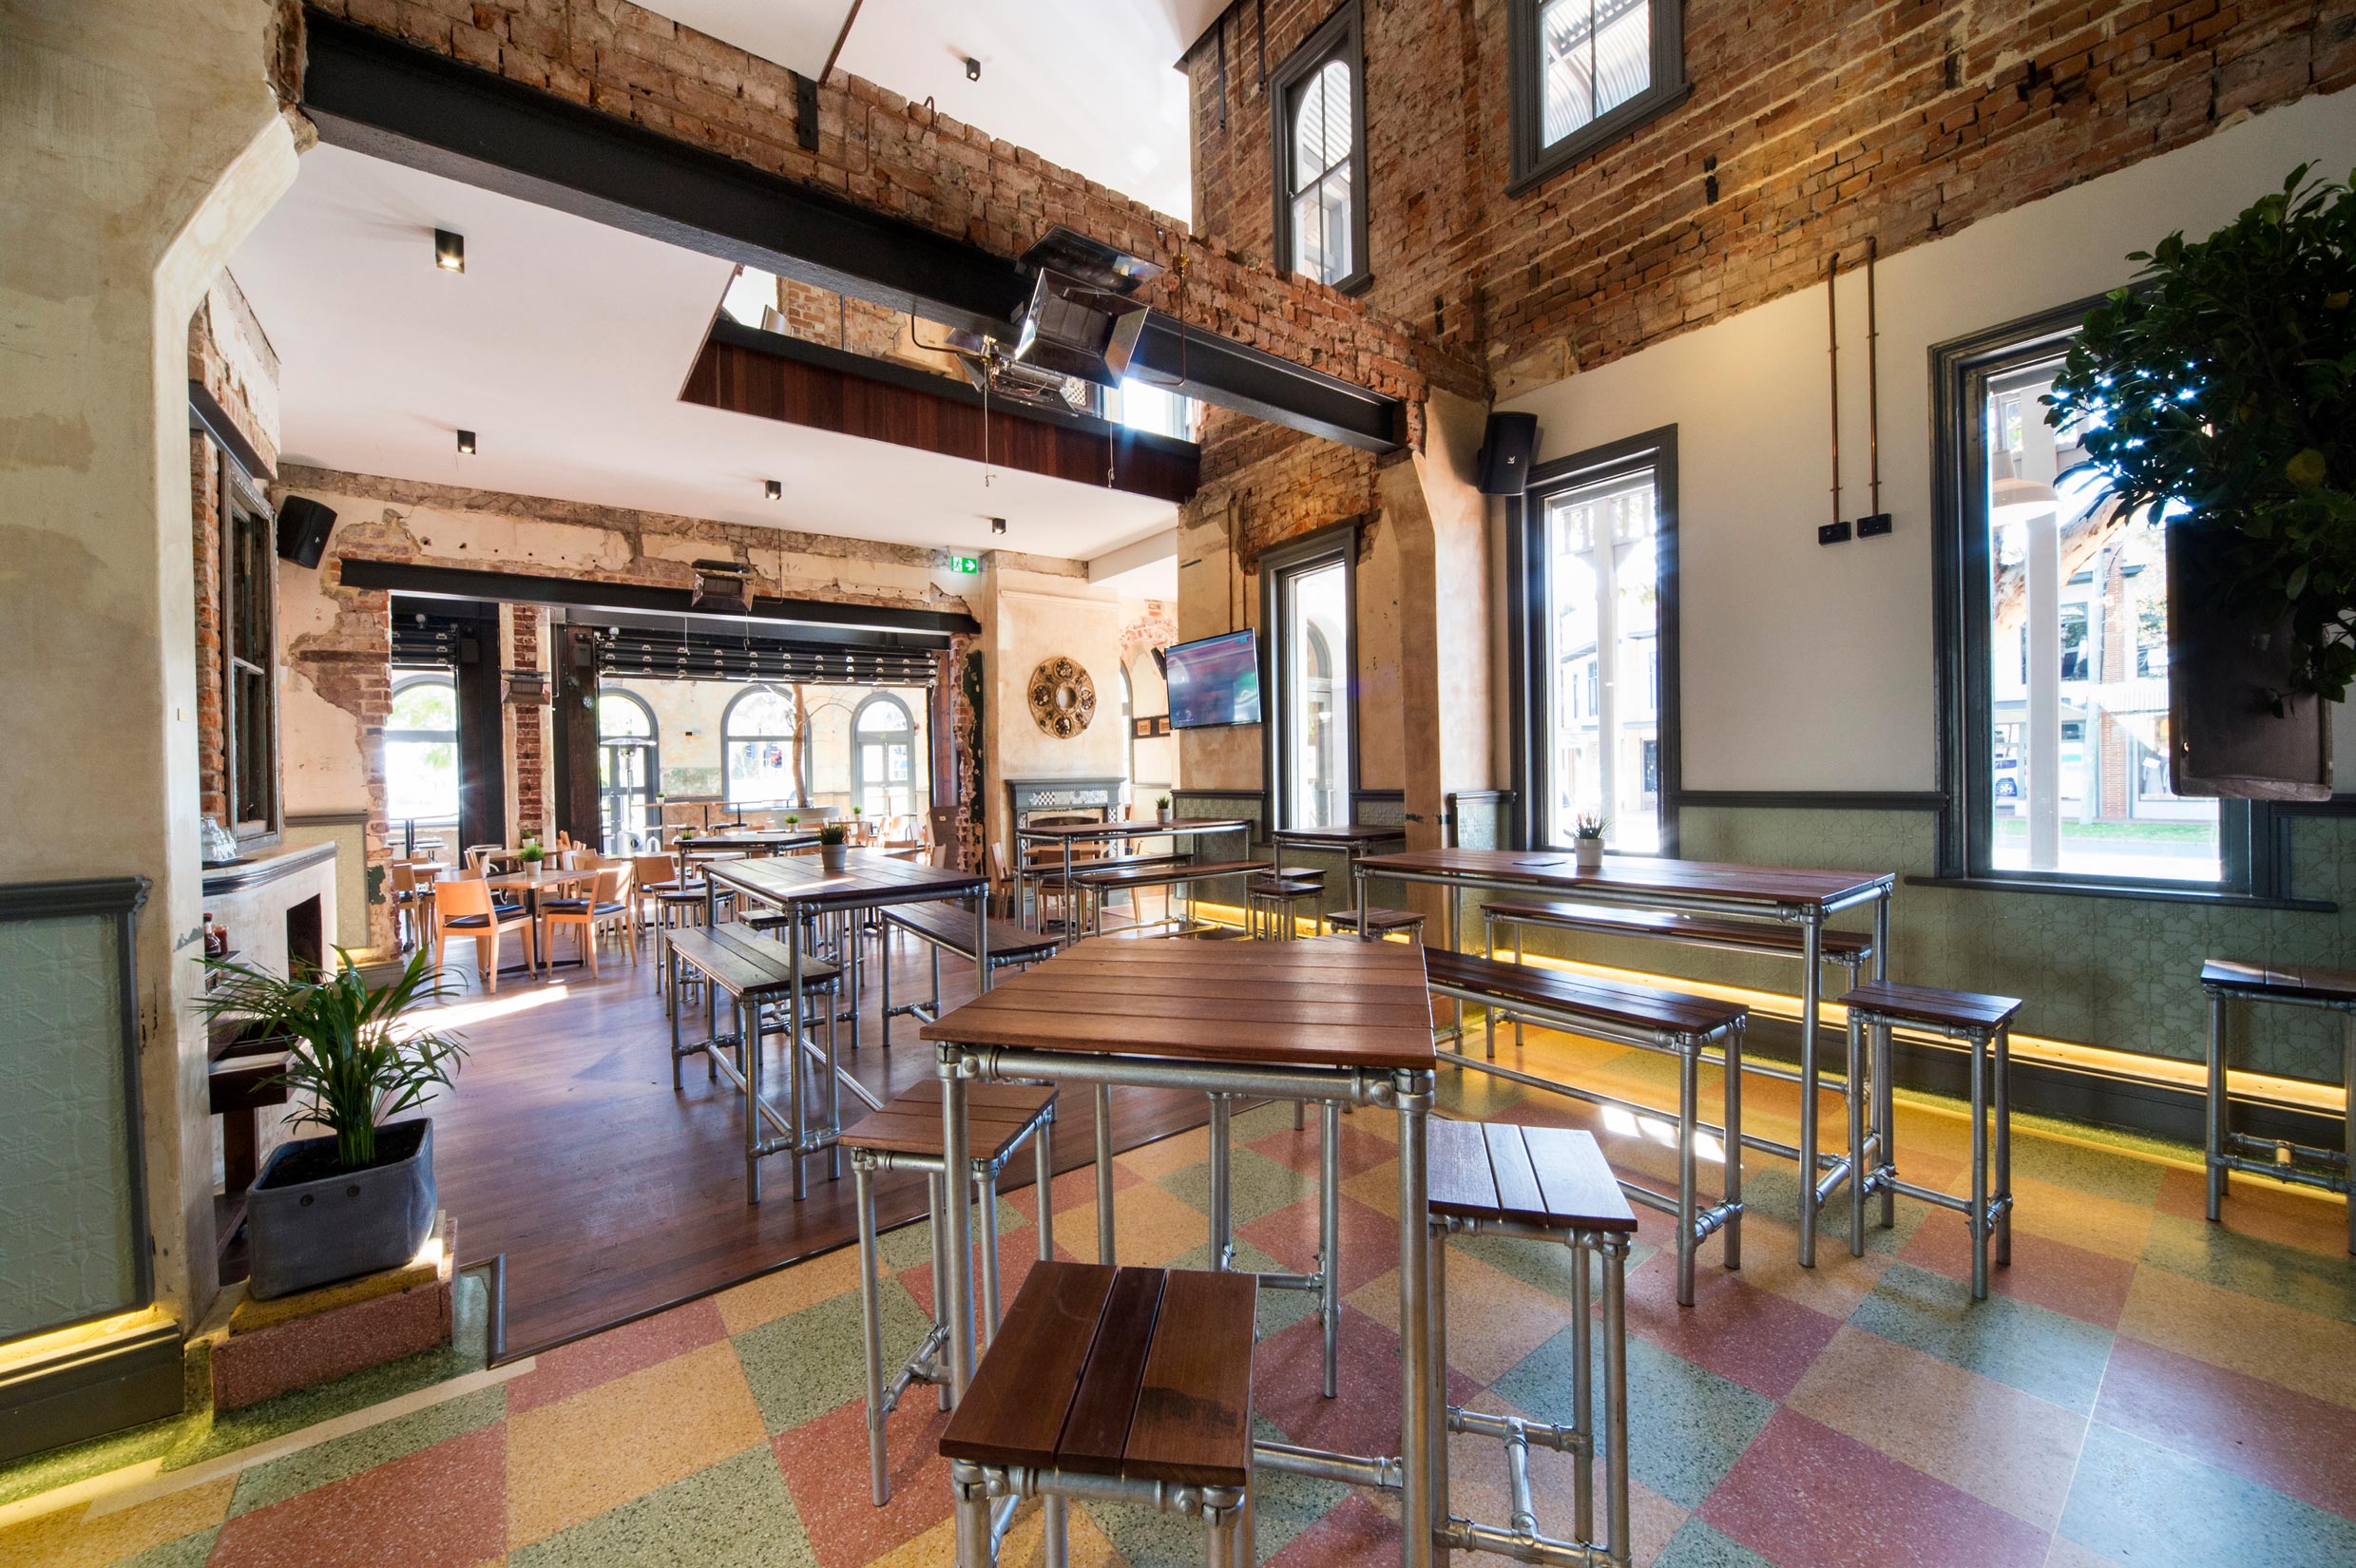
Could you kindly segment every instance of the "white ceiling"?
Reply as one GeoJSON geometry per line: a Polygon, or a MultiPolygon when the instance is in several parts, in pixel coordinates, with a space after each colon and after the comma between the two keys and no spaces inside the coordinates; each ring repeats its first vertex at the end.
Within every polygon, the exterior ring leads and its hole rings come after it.
{"type": "Polygon", "coordinates": [[[1175,526],[1170,503],[1001,468],[985,488],[983,468],[973,462],[681,403],[677,397],[733,269],[729,263],[330,145],[304,154],[296,183],[231,263],[281,359],[282,454],[289,463],[931,547],[994,547],[1084,561],[1175,526]],[[434,268],[431,234],[440,226],[465,235],[467,272],[456,276],[434,268]],[[477,431],[478,455],[456,453],[455,429],[477,431]],[[763,501],[761,482],[781,479],[785,502],[763,501]],[[1011,520],[1005,539],[989,536],[988,515],[1011,520]]]}
{"type": "MultiPolygon", "coordinates": [[[[1182,220],[1191,221],[1186,86],[1176,66],[1181,52],[1216,19],[1222,0],[863,0],[837,66],[916,102],[931,97],[939,110],[1182,220]],[[979,82],[967,82],[963,62],[970,56],[983,64],[979,82]]],[[[849,8],[845,0],[650,0],[654,10],[704,32],[813,77],[823,67],[849,8]]]]}

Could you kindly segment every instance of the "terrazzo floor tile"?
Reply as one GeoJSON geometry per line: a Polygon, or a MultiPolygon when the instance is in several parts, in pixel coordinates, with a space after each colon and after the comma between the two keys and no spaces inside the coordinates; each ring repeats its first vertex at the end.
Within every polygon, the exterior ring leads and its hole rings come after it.
{"type": "MultiPolygon", "coordinates": [[[[1338,1203],[1338,1288],[1345,1295],[1397,1263],[1399,1243],[1396,1222],[1345,1195],[1338,1203]]],[[[1319,1204],[1313,1196],[1237,1226],[1237,1233],[1291,1271],[1304,1273],[1314,1270],[1320,1242],[1319,1204]]]]}
{"type": "Polygon", "coordinates": [[[2141,1439],[2229,1470],[2315,1506],[2356,1518],[2356,1412],[2275,1384],[2218,1367],[2123,1336],[2114,1350],[2095,1414],[2097,1420],[2141,1439]]]}
{"type": "Polygon", "coordinates": [[[716,1299],[706,1298],[537,1354],[531,1370],[507,1384],[508,1410],[516,1415],[555,1403],[592,1386],[727,1337],[724,1316],[716,1299]]]}
{"type": "Polygon", "coordinates": [[[1788,1216],[1753,1210],[1742,1220],[1743,1252],[1740,1277],[1748,1287],[1774,1294],[1836,1319],[1845,1319],[1872,1291],[1890,1260],[1890,1254],[1870,1249],[1860,1258],[1848,1255],[1845,1238],[1836,1242],[1820,1233],[1816,1267],[1803,1269],[1797,1262],[1797,1229],[1788,1216]]]}
{"type": "MultiPolygon", "coordinates": [[[[2041,1236],[2089,1252],[2130,1262],[2139,1261],[2148,1240],[2155,1211],[2151,1207],[2021,1176],[2017,1171],[2014,1178],[2015,1205],[2013,1215],[2016,1242],[2027,1235],[2041,1236]]],[[[1962,1215],[1953,1215],[1949,1224],[1962,1227],[1962,1215]]]]}
{"type": "MultiPolygon", "coordinates": [[[[2291,1246],[2327,1255],[2347,1256],[2347,1200],[2329,1194],[2234,1173],[2217,1222],[2229,1232],[2253,1239],[2291,1246]]],[[[2161,1214],[2206,1223],[2206,1187],[2199,1170],[2170,1168],[2165,1171],[2155,1211],[2161,1214]]]]}
{"type": "Polygon", "coordinates": [[[2049,1532],[2059,1521],[2085,1428],[2085,1417],[1923,1352],[1846,1325],[1798,1386],[1786,1397],[1783,1406],[1861,1442],[2049,1532]]]}
{"type": "MultiPolygon", "coordinates": [[[[733,1337],[733,1359],[768,1434],[797,1427],[846,1402],[863,1397],[865,1385],[860,1308],[856,1293],[835,1296],[733,1337]]],[[[896,1277],[879,1286],[881,1338],[887,1366],[897,1365],[922,1342],[931,1321],[896,1277]]]]}
{"type": "Polygon", "coordinates": [[[1262,1558],[1269,1568],[1394,1568],[1399,1560],[1400,1527],[1397,1521],[1361,1495],[1351,1494],[1272,1558],[1262,1558]]]}
{"type": "Polygon", "coordinates": [[[229,1520],[220,1531],[210,1560],[223,1568],[367,1568],[396,1561],[404,1568],[465,1568],[500,1555],[507,1545],[508,1493],[505,1425],[494,1425],[229,1520]]]}
{"type": "Polygon", "coordinates": [[[2120,1320],[2119,1332],[2218,1366],[2282,1385],[2346,1407],[2356,1408],[2356,1327],[2279,1304],[2236,1293],[2162,1270],[2148,1268],[2138,1271],[2120,1320]]]}
{"type": "Polygon", "coordinates": [[[1197,1127],[1116,1155],[1116,1163],[1137,1176],[1150,1181],[1208,1159],[1209,1140],[1207,1128],[1197,1127]]]}
{"type": "Polygon", "coordinates": [[[508,1568],[816,1568],[816,1560],[769,1446],[759,1444],[653,1491],[629,1500],[508,1555],[508,1568]]]}
{"type": "MultiPolygon", "coordinates": [[[[2037,1305],[2106,1329],[2116,1327],[2138,1267],[2133,1260],[2118,1258],[2016,1229],[2010,1266],[1998,1264],[1993,1237],[1990,1242],[1988,1277],[1990,1292],[2037,1305]]],[[[1967,1225],[1958,1216],[1932,1216],[1896,1254],[1905,1263],[1968,1283],[1974,1250],[1967,1225]]]]}
{"type": "Polygon", "coordinates": [[[1714,1529],[1776,1563],[1812,1568],[1947,1568],[1962,1557],[1983,1568],[2041,1568],[2049,1534],[1838,1432],[1786,1410],[1774,1416],[1698,1512],[1714,1529]]]}
{"type": "Polygon", "coordinates": [[[1983,1302],[1972,1302],[1966,1283],[1899,1262],[1886,1271],[1874,1292],[1851,1314],[1848,1322],[2079,1413],[2091,1410],[2112,1338],[2107,1331],[2064,1315],[1993,1293],[1983,1302]]]}
{"type": "Polygon", "coordinates": [[[949,1417],[939,1409],[931,1387],[914,1385],[886,1424],[886,1457],[892,1496],[884,1508],[873,1506],[867,1458],[866,1400],[854,1400],[773,1439],[771,1444],[820,1568],[855,1568],[916,1537],[952,1516],[948,1462],[939,1456],[938,1444],[949,1417]]]}
{"type": "Polygon", "coordinates": [[[85,1504],[61,1509],[0,1530],[0,1568],[99,1568],[150,1550],[163,1548],[219,1525],[224,1518],[236,1482],[232,1477],[179,1490],[131,1507],[105,1514],[85,1504]]]}
{"type": "Polygon", "coordinates": [[[1723,1536],[1699,1518],[1692,1518],[1683,1524],[1653,1562],[1653,1568],[1777,1568],[1765,1558],[1723,1536]]]}
{"type": "Polygon", "coordinates": [[[714,1299],[719,1310],[726,1332],[731,1336],[832,1297],[857,1289],[859,1258],[856,1247],[843,1248],[721,1291],[714,1299]]]}
{"type": "MultiPolygon", "coordinates": [[[[1631,1412],[1630,1471],[1632,1479],[1681,1507],[1697,1508],[1772,1416],[1774,1403],[1640,1339],[1631,1339],[1628,1348],[1628,1396],[1631,1412]]],[[[1532,1412],[1565,1411],[1574,1407],[1572,1336],[1567,1328],[1491,1386],[1496,1394],[1532,1412]]],[[[1601,1388],[1599,1337],[1596,1347],[1596,1387],[1601,1388]]]]}
{"type": "MultiPolygon", "coordinates": [[[[1568,1309],[1567,1296],[1536,1288],[1466,1252],[1461,1239],[1450,1241],[1446,1273],[1450,1366],[1484,1385],[1502,1375],[1562,1329],[1568,1309]]],[[[1348,1297],[1349,1305],[1396,1333],[1400,1314],[1395,1266],[1348,1297]]]]}
{"type": "Polygon", "coordinates": [[[2318,1568],[2356,1560],[2356,1522],[2289,1499],[2231,1473],[2097,1423],[2091,1426],[2059,1532],[2078,1543],[2133,1568],[2148,1564],[2200,1562],[2231,1563],[2236,1568],[2318,1568]]]}
{"type": "MultiPolygon", "coordinates": [[[[1206,1243],[1208,1215],[1153,1182],[1143,1182],[1115,1195],[1116,1261],[1124,1265],[1163,1267],[1187,1250],[1206,1243]]],[[[1066,1214],[1058,1212],[1056,1229],[1060,1239],[1094,1262],[1097,1231],[1096,1205],[1092,1199],[1066,1214]]]]}
{"type": "Polygon", "coordinates": [[[240,1473],[229,1511],[233,1517],[264,1507],[498,1422],[508,1414],[507,1385],[477,1390],[303,1449],[286,1457],[251,1467],[240,1473]]]}
{"type": "Polygon", "coordinates": [[[2100,1555],[2058,1534],[2050,1544],[2043,1568],[2126,1568],[2115,1559],[2100,1555]]]}
{"type": "Polygon", "coordinates": [[[1342,1190],[1346,1195],[1394,1222],[1398,1213],[1398,1183],[1397,1161],[1395,1157],[1343,1179],[1342,1190]]]}
{"type": "Polygon", "coordinates": [[[1788,1394],[1832,1338],[1840,1321],[1776,1294],[1753,1288],[1739,1274],[1720,1269],[1696,1269],[1694,1306],[1682,1308],[1676,1300],[1677,1272],[1675,1254],[1661,1250],[1629,1274],[1625,1294],[1629,1330],[1709,1370],[1772,1399],[1788,1394]]]}
{"type": "Polygon", "coordinates": [[[2238,1234],[2224,1226],[2160,1214],[2155,1217],[2142,1263],[2248,1295],[2261,1297],[2345,1322],[2356,1322],[2356,1266],[2346,1254],[2332,1255],[2280,1242],[2238,1234]]]}
{"type": "MultiPolygon", "coordinates": [[[[1344,1303],[1337,1357],[1336,1397],[1329,1400],[1322,1395],[1322,1331],[1315,1320],[1307,1317],[1259,1343],[1254,1357],[1255,1407],[1293,1444],[1359,1454],[1398,1453],[1401,1388],[1396,1333],[1344,1303]]],[[[1461,1403],[1478,1391],[1481,1385],[1452,1370],[1447,1395],[1452,1403],[1461,1403]]]]}
{"type": "Polygon", "coordinates": [[[509,1419],[506,1428],[509,1547],[521,1547],[634,1499],[765,1440],[762,1417],[731,1344],[720,1341],[588,1389],[566,1400],[509,1419]]]}
{"type": "MultiPolygon", "coordinates": [[[[1288,1126],[1259,1138],[1246,1145],[1255,1154],[1313,1178],[1320,1167],[1321,1154],[1317,1114],[1312,1106],[1306,1130],[1296,1133],[1288,1126]]],[[[1345,1179],[1393,1158],[1396,1144],[1365,1130],[1359,1123],[1383,1117],[1384,1113],[1370,1109],[1342,1117],[1337,1165],[1345,1179]]]]}
{"type": "MultiPolygon", "coordinates": [[[[1318,1194],[1314,1174],[1307,1175],[1243,1147],[1231,1152],[1231,1206],[1235,1223],[1239,1227],[1304,1200],[1313,1203],[1318,1194]]],[[[1158,1178],[1158,1185],[1206,1214],[1210,1207],[1209,1164],[1203,1163],[1170,1172],[1158,1178]]]]}

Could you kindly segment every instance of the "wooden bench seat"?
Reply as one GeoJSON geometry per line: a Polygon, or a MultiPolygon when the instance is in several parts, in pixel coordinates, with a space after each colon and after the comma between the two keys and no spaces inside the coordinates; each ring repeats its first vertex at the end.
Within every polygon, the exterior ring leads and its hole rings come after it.
{"type": "Polygon", "coordinates": [[[2023,1005],[2020,999],[1878,981],[1862,983],[1838,1000],[1844,1007],[1883,1018],[1962,1032],[1988,1032],[2002,1027],[2023,1005]]]}
{"type": "MultiPolygon", "coordinates": [[[[900,1093],[841,1134],[840,1145],[848,1150],[864,1149],[939,1159],[945,1151],[939,1080],[926,1080],[900,1093]]],[[[967,1100],[972,1158],[994,1161],[1003,1160],[1055,1104],[1058,1092],[1052,1087],[1000,1083],[968,1084],[967,1100]]]]}
{"type": "Polygon", "coordinates": [[[1634,1233],[1637,1219],[1592,1134],[1574,1129],[1452,1120],[1434,1117],[1427,1124],[1428,1208],[1432,1214],[1469,1219],[1506,1219],[1554,1230],[1634,1233]]]}
{"type": "MultiPolygon", "coordinates": [[[[668,935],[670,952],[736,1000],[751,1002],[787,993],[792,987],[792,969],[786,950],[775,944],[757,937],[736,933],[724,927],[711,929],[680,927],[668,935]]],[[[802,966],[803,989],[817,989],[833,985],[840,971],[834,965],[806,959],[802,966]]]]}
{"type": "MultiPolygon", "coordinates": [[[[1804,949],[1804,931],[1797,926],[1646,910],[1614,908],[1567,901],[1495,900],[1484,907],[1489,920],[1530,924],[1597,935],[1647,937],[1707,947],[1800,956],[1804,949]]],[[[1855,965],[1870,955],[1872,939],[1867,933],[1826,928],[1821,931],[1821,950],[1826,960],[1855,965]]]]}
{"type": "Polygon", "coordinates": [[[2257,997],[2343,1004],[2356,1004],[2356,972],[2309,966],[2273,966],[2213,959],[2203,962],[2199,979],[2204,987],[2257,997]]]}
{"type": "Polygon", "coordinates": [[[939,1444],[943,1457],[986,1467],[1019,1466],[1196,1486],[1243,1489],[1249,1483],[1252,1459],[1252,1377],[1257,1282],[1248,1273],[1110,1267],[1057,1261],[1035,1264],[984,1357],[939,1444]]]}
{"type": "MultiPolygon", "coordinates": [[[[1370,933],[1377,935],[1396,931],[1419,933],[1426,918],[1422,913],[1409,909],[1370,908],[1366,910],[1365,924],[1370,933]]],[[[1358,913],[1354,906],[1329,914],[1327,924],[1333,932],[1358,933],[1359,927],[1358,913]]]]}
{"type": "MultiPolygon", "coordinates": [[[[1159,853],[1109,856],[1074,856],[1071,866],[1072,878],[1077,881],[1083,873],[1182,865],[1187,862],[1184,851],[1159,853]]],[[[1026,862],[1024,869],[1025,879],[1032,884],[1057,888],[1063,887],[1065,880],[1062,856],[1058,854],[1026,862]]]]}
{"type": "Polygon", "coordinates": [[[1743,1004],[1441,949],[1427,949],[1427,974],[1432,989],[1476,1001],[1495,1002],[1577,1015],[1631,1029],[1700,1037],[1747,1020],[1747,1009],[1743,1004]]]}
{"type": "MultiPolygon", "coordinates": [[[[974,918],[971,912],[951,903],[932,903],[888,907],[881,911],[888,927],[902,929],[969,962],[973,957],[974,918]]],[[[1031,961],[1051,954],[1055,949],[1055,940],[1008,920],[991,918],[987,924],[988,955],[993,962],[1031,961]]]]}

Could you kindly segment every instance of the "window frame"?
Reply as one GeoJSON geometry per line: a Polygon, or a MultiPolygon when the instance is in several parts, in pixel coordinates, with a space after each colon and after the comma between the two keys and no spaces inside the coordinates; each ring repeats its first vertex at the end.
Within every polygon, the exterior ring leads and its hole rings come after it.
{"type": "MultiPolygon", "coordinates": [[[[391,747],[399,743],[430,742],[446,737],[452,748],[452,773],[460,782],[456,791],[458,804],[452,809],[451,819],[456,822],[463,813],[463,763],[459,749],[460,739],[459,697],[455,671],[445,666],[419,667],[396,666],[388,694],[387,720],[380,736],[388,759],[391,747]],[[391,713],[405,692],[423,685],[446,687],[451,696],[452,722],[449,731],[394,728],[391,713]]],[[[392,822],[435,822],[440,818],[390,816],[392,822]]],[[[388,812],[390,804],[390,778],[387,782],[388,812]]]]}
{"type": "Polygon", "coordinates": [[[1567,843],[1551,843],[1545,836],[1550,780],[1551,736],[1548,602],[1548,553],[1544,547],[1545,504],[1552,496],[1649,468],[1655,474],[1656,670],[1657,802],[1660,858],[1676,856],[1681,769],[1680,601],[1676,425],[1669,425],[1535,466],[1523,494],[1507,502],[1506,534],[1509,743],[1515,792],[1510,816],[1515,848],[1570,851],[1567,843]]]}
{"type": "MultiPolygon", "coordinates": [[[[626,830],[616,815],[615,831],[630,831],[632,847],[641,842],[647,832],[660,826],[661,791],[660,719],[644,698],[627,689],[601,686],[596,695],[592,741],[600,761],[597,792],[602,832],[607,798],[631,792],[613,790],[607,782],[603,755],[609,747],[618,751],[626,748],[643,752],[645,758],[647,820],[626,830]],[[603,705],[609,698],[622,699],[641,711],[648,729],[644,736],[607,736],[603,729],[603,705]]],[[[619,842],[605,852],[626,852],[619,842]]],[[[726,790],[723,760],[723,794],[726,790]]]]}
{"type": "Polygon", "coordinates": [[[242,468],[225,449],[214,445],[218,477],[217,536],[222,783],[226,827],[243,849],[277,843],[282,832],[277,624],[277,559],[274,513],[242,468]],[[239,614],[241,602],[255,606],[264,659],[259,665],[239,656],[244,623],[239,614]],[[249,594],[241,594],[239,532],[252,532],[254,581],[249,594]],[[253,736],[243,735],[249,717],[242,686],[256,694],[259,710],[253,736]],[[242,775],[251,769],[258,799],[249,799],[242,775]],[[261,751],[259,762],[249,755],[253,745],[261,751]]]}
{"type": "Polygon", "coordinates": [[[2219,800],[2218,843],[2222,875],[2218,882],[2100,875],[2080,870],[2040,871],[1995,868],[1993,855],[1991,626],[1986,600],[1988,528],[1986,489],[1969,477],[1986,472],[1985,427],[1980,414],[1989,380],[2054,354],[2105,298],[2097,295],[1932,346],[1934,673],[1938,697],[1936,769],[1941,798],[1937,876],[1911,881],[2003,890],[2307,908],[2318,905],[2290,898],[2283,828],[2270,802],[2219,800]]]}
{"type": "Polygon", "coordinates": [[[781,736],[765,733],[737,734],[733,731],[733,716],[745,700],[757,693],[779,698],[794,706],[794,699],[763,682],[751,682],[739,689],[723,709],[721,719],[721,804],[732,808],[739,804],[733,793],[732,747],[739,741],[782,741],[790,744],[794,766],[794,799],[786,804],[787,809],[807,809],[810,796],[809,742],[807,716],[796,713],[797,732],[781,736]]]}
{"type": "Polygon", "coordinates": [[[1293,140],[1288,111],[1293,93],[1330,62],[1339,60],[1350,71],[1352,142],[1350,162],[1351,269],[1327,285],[1346,295],[1365,289],[1373,278],[1368,253],[1369,214],[1363,31],[1359,0],[1346,0],[1267,78],[1271,121],[1274,263],[1281,276],[1307,277],[1293,267],[1292,171],[1293,140]]]}
{"type": "Polygon", "coordinates": [[[1542,0],[1508,0],[1508,57],[1511,176],[1505,194],[1522,196],[1580,160],[1682,104],[1694,90],[1684,67],[1683,0],[1648,0],[1652,10],[1652,82],[1644,90],[1550,144],[1542,143],[1544,98],[1539,72],[1542,54],[1539,32],[1542,0]]]}
{"type": "MultiPolygon", "coordinates": [[[[869,742],[860,721],[867,711],[882,704],[899,712],[904,724],[896,731],[877,731],[875,743],[886,746],[904,745],[909,753],[909,778],[906,786],[912,810],[916,799],[916,758],[915,744],[919,732],[909,705],[891,690],[874,689],[852,709],[849,730],[851,791],[853,805],[863,807],[871,781],[865,777],[864,746],[869,742]]],[[[891,784],[888,776],[872,785],[885,794],[887,806],[891,784]]],[[[878,813],[877,820],[894,813],[878,813]]]]}
{"type": "Polygon", "coordinates": [[[1360,540],[1359,519],[1352,518],[1316,529],[1264,551],[1255,564],[1261,583],[1260,631],[1264,773],[1268,794],[1263,805],[1263,822],[1277,830],[1292,829],[1292,707],[1284,684],[1284,587],[1293,577],[1340,564],[1344,577],[1344,599],[1348,636],[1342,678],[1348,713],[1347,779],[1348,817],[1354,820],[1361,788],[1362,737],[1357,660],[1359,616],[1356,572],[1360,540]]]}

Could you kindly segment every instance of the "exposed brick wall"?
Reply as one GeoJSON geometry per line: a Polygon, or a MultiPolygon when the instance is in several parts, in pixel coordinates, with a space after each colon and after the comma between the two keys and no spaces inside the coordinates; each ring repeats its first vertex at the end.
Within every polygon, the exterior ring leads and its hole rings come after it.
{"type": "MultiPolygon", "coordinates": [[[[510,760],[518,832],[554,843],[546,787],[547,710],[544,707],[519,706],[508,708],[513,734],[510,760]]],[[[527,670],[541,668],[542,611],[527,604],[509,607],[509,669],[527,670]]]]}
{"type": "Polygon", "coordinates": [[[281,655],[288,677],[303,681],[321,698],[350,716],[357,733],[365,792],[364,863],[369,889],[369,946],[390,951],[393,939],[393,908],[383,895],[392,853],[383,741],[391,705],[391,621],[389,593],[342,586],[340,552],[348,542],[360,545],[383,525],[357,518],[341,519],[318,573],[319,593],[333,608],[326,621],[286,638],[281,655]]]}
{"type": "MultiPolygon", "coordinates": [[[[1510,179],[1505,0],[1439,5],[1364,0],[1372,306],[1420,327],[1441,315],[1443,345],[1504,373],[1535,355],[1549,380],[1815,282],[1830,251],[1857,256],[1871,236],[1887,254],[2200,138],[2249,112],[2356,83],[2356,0],[1803,0],[1686,7],[1687,102],[1516,198],[1504,194],[1510,179]]],[[[1197,224],[1211,244],[1269,268],[1274,223],[1270,103],[1258,91],[1257,1],[1226,13],[1227,124],[1219,128],[1217,29],[1189,51],[1197,224]]],[[[1267,0],[1265,52],[1273,69],[1332,10],[1331,0],[1267,0]]]]}
{"type": "MultiPolygon", "coordinates": [[[[1187,225],[980,130],[839,70],[819,87],[818,150],[799,146],[790,72],[624,0],[321,0],[320,10],[795,180],[823,186],[870,206],[1012,258],[1058,223],[1166,264],[1187,234],[1187,225]]],[[[1415,406],[1427,383],[1477,393],[1482,376],[1473,358],[1438,350],[1418,326],[1423,315],[1395,321],[1327,288],[1277,276],[1214,244],[1188,243],[1187,315],[1221,334],[1410,402],[1408,437],[1420,430],[1415,406]]],[[[1147,296],[1165,308],[1178,308],[1176,272],[1148,286],[1147,296]]]]}

